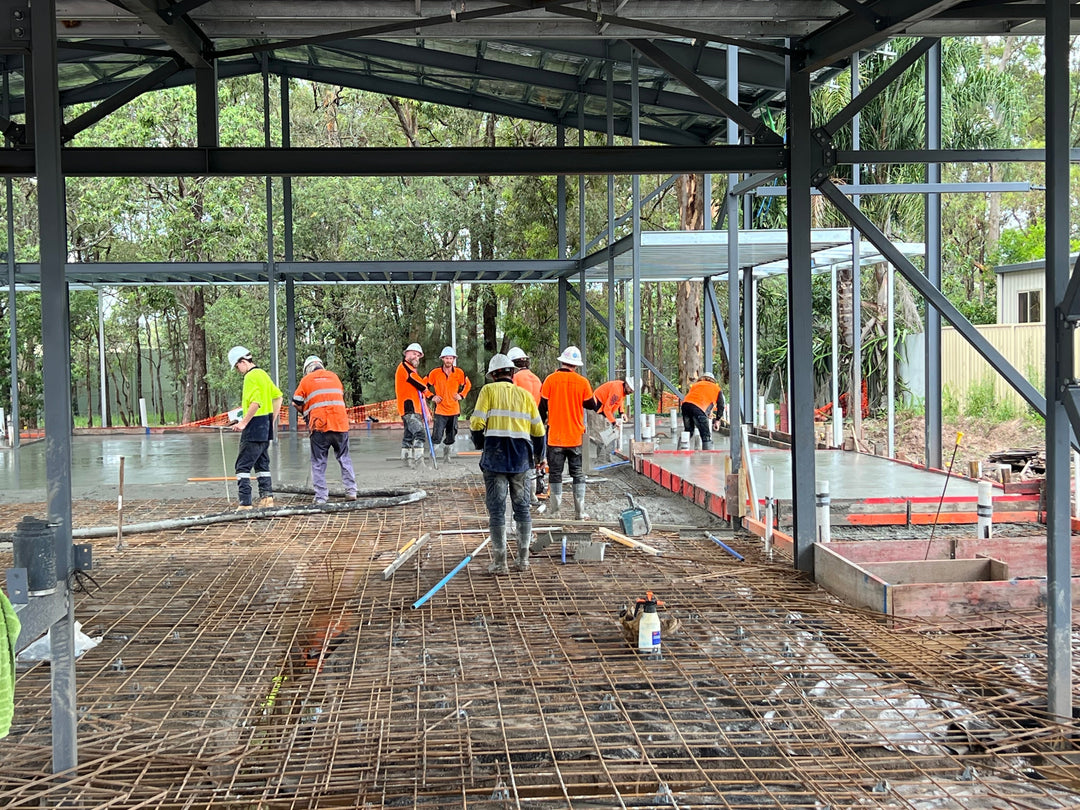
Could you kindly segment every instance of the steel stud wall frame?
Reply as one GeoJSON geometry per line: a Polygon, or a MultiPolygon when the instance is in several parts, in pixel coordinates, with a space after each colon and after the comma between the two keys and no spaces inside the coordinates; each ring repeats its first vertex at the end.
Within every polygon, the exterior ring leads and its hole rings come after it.
{"type": "MultiPolygon", "coordinates": [[[[0,151],[0,176],[36,176],[39,208],[49,518],[57,524],[58,580],[65,589],[71,572],[70,406],[64,182],[66,176],[167,175],[215,176],[526,174],[557,175],[671,173],[726,173],[787,178],[794,446],[796,566],[810,572],[814,536],[812,386],[810,358],[810,194],[816,187],[888,256],[889,242],[827,178],[839,163],[902,161],[931,165],[961,160],[1045,160],[1048,180],[1047,287],[1057,317],[1048,319],[1046,396],[1032,390],[1016,370],[994,357],[995,368],[1047,417],[1049,645],[1049,710],[1054,717],[1071,717],[1068,443],[1080,423],[1080,395],[1070,354],[1080,285],[1068,263],[1068,35],[1077,31],[1070,0],[1046,0],[1045,5],[918,0],[833,3],[829,0],[670,3],[657,0],[602,2],[534,0],[453,4],[398,0],[260,2],[257,17],[224,0],[170,4],[138,0],[2,0],[0,43],[9,93],[0,127],[12,148],[0,151]],[[982,152],[929,149],[893,153],[837,152],[831,138],[879,88],[860,93],[857,103],[823,129],[811,130],[809,100],[813,85],[844,67],[852,55],[899,35],[926,37],[909,61],[933,50],[940,36],[1031,34],[1046,33],[1047,149],[982,152]],[[474,150],[224,149],[218,145],[217,83],[222,77],[256,73],[321,81],[534,120],[634,138],[630,147],[474,150]],[[198,148],[106,150],[63,147],[73,135],[144,92],[185,83],[196,86],[198,148]],[[784,142],[764,124],[766,109],[786,114],[788,130],[784,142]],[[62,111],[76,102],[98,102],[92,111],[65,123],[62,111]],[[718,144],[732,119],[747,142],[718,144]],[[729,64],[727,48],[738,48],[738,63],[729,64]]],[[[77,765],[70,609],[54,626],[53,706],[55,769],[77,765]]],[[[976,336],[938,291],[936,273],[927,278],[897,254],[896,267],[972,342],[976,336]]],[[[565,182],[560,182],[560,283],[560,337],[566,338],[566,281],[581,269],[565,250],[565,182]]],[[[633,366],[635,378],[641,371],[638,194],[634,198],[633,366]]],[[[291,234],[285,234],[285,260],[291,259],[291,234]]],[[[881,86],[908,65],[906,58],[881,86]]]]}

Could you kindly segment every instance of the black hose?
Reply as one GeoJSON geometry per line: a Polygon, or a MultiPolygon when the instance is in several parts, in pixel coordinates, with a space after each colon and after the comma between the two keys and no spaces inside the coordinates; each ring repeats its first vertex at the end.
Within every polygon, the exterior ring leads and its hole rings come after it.
{"type": "MultiPolygon", "coordinates": [[[[359,490],[357,500],[330,504],[306,504],[298,506],[274,507],[196,516],[124,525],[123,534],[161,531],[245,520],[292,516],[297,515],[333,513],[398,506],[418,501],[426,497],[426,491],[420,490],[359,490]]],[[[117,526],[77,529],[72,531],[72,539],[87,539],[117,536],[117,526]]],[[[292,490],[278,486],[277,492],[293,494],[292,490]]],[[[312,494],[311,490],[297,494],[312,494]]]]}

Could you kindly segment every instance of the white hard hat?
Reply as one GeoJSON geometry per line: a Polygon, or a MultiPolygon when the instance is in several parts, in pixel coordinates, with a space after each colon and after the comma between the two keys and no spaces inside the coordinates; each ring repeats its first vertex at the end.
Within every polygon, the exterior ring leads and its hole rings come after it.
{"type": "Polygon", "coordinates": [[[584,365],[583,364],[581,353],[578,347],[571,345],[566,348],[558,358],[558,362],[580,367],[584,365]]]}
{"type": "Polygon", "coordinates": [[[457,354],[455,350],[452,346],[447,346],[442,349],[440,354],[440,358],[445,357],[452,357],[456,358],[457,354]]]}
{"type": "Polygon", "coordinates": [[[492,356],[489,362],[487,373],[491,374],[499,370],[506,370],[515,368],[512,360],[507,355],[499,353],[492,356]]]}
{"type": "Polygon", "coordinates": [[[520,359],[527,359],[528,357],[524,350],[518,347],[511,347],[506,355],[512,362],[520,359]]]}
{"type": "Polygon", "coordinates": [[[421,357],[425,355],[419,343],[413,342],[405,348],[404,352],[414,351],[419,353],[421,357]]]}
{"type": "Polygon", "coordinates": [[[242,359],[251,357],[251,352],[243,346],[235,346],[228,351],[228,360],[231,367],[235,367],[238,362],[242,359]]]}
{"type": "Polygon", "coordinates": [[[624,379],[624,383],[628,388],[630,393],[633,393],[637,387],[635,379],[632,377],[628,377],[624,379]]]}
{"type": "Polygon", "coordinates": [[[312,372],[315,366],[324,367],[323,361],[318,356],[312,355],[307,357],[303,365],[303,374],[306,375],[312,372]]]}
{"type": "Polygon", "coordinates": [[[708,379],[715,382],[715,377],[712,373],[708,371],[704,371],[700,376],[704,379],[708,379]]]}

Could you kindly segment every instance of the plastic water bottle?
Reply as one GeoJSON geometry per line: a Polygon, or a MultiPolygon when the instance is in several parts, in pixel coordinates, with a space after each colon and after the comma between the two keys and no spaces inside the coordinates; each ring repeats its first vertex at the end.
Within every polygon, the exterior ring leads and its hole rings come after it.
{"type": "Polygon", "coordinates": [[[661,655],[661,626],[657,611],[657,604],[655,600],[646,600],[644,605],[638,628],[638,651],[651,659],[659,659],[661,655]]]}

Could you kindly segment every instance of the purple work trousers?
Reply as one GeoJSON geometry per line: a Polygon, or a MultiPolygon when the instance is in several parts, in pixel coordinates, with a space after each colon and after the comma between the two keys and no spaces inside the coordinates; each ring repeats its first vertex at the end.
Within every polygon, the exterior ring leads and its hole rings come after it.
{"type": "Polygon", "coordinates": [[[349,433],[334,431],[312,431],[310,435],[311,469],[316,501],[326,501],[328,497],[328,488],[326,478],[326,472],[330,448],[334,450],[342,472],[342,482],[347,495],[356,495],[356,483],[354,471],[349,452],[349,433]]]}

